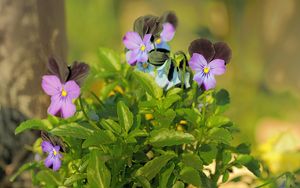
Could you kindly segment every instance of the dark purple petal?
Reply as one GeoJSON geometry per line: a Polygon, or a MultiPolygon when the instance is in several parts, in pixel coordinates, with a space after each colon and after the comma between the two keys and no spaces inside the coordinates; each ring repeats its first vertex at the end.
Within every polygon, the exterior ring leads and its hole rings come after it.
{"type": "Polygon", "coordinates": [[[213,75],[211,74],[209,74],[205,76],[203,83],[204,89],[207,90],[214,88],[215,88],[216,82],[216,81],[213,75]]]}
{"type": "Polygon", "coordinates": [[[126,53],[126,58],[127,62],[131,65],[136,65],[134,64],[138,61],[137,60],[139,53],[139,49],[135,50],[131,51],[131,50],[126,53]]]}
{"type": "Polygon", "coordinates": [[[68,80],[73,80],[78,84],[80,85],[87,76],[89,72],[89,68],[90,69],[88,65],[82,62],[79,62],[75,61],[72,66],[70,72],[71,75],[70,76],[68,80]]]}
{"type": "Polygon", "coordinates": [[[173,38],[175,34],[175,29],[172,24],[168,23],[164,23],[163,25],[163,29],[160,35],[162,40],[166,42],[167,42],[173,39],[173,38]]]}
{"type": "Polygon", "coordinates": [[[51,102],[49,107],[48,108],[47,112],[52,115],[56,115],[60,110],[62,106],[62,100],[60,94],[57,94],[51,97],[51,102]]]}
{"type": "Polygon", "coordinates": [[[205,58],[200,54],[196,53],[194,53],[191,58],[189,62],[188,63],[191,69],[197,72],[202,72],[203,69],[206,65],[207,67],[207,62],[205,58]]]}
{"type": "Polygon", "coordinates": [[[51,96],[55,95],[61,91],[62,85],[58,77],[54,75],[46,75],[42,77],[42,87],[44,91],[46,94],[51,96]]]}
{"type": "Polygon", "coordinates": [[[204,80],[204,77],[202,72],[199,72],[195,74],[193,80],[197,82],[199,86],[201,86],[204,80]]]}
{"type": "Polygon", "coordinates": [[[65,91],[67,92],[67,96],[71,99],[75,99],[79,97],[80,93],[80,88],[76,83],[75,81],[71,80],[67,82],[66,82],[64,86],[65,91]]]}
{"type": "Polygon", "coordinates": [[[54,162],[53,157],[52,153],[51,155],[50,153],[45,160],[44,163],[46,167],[50,167],[53,163],[54,162]]]}
{"type": "Polygon", "coordinates": [[[50,142],[46,141],[43,141],[41,144],[42,150],[43,152],[47,152],[48,153],[53,150],[53,146],[50,142]]]}
{"type": "Polygon", "coordinates": [[[61,61],[57,61],[55,58],[51,57],[50,57],[48,61],[47,67],[50,73],[50,74],[55,75],[59,78],[62,83],[64,83],[68,77],[69,71],[68,67],[66,63],[60,60],[61,61]]]}
{"type": "Polygon", "coordinates": [[[190,55],[192,56],[193,53],[197,53],[203,55],[207,62],[210,62],[214,56],[215,55],[215,51],[213,45],[209,40],[205,39],[197,39],[192,42],[191,43],[188,50],[189,50],[190,55]]]}
{"type": "Polygon", "coordinates": [[[210,68],[210,72],[214,75],[220,75],[225,73],[226,69],[225,63],[224,60],[220,59],[215,59],[208,64],[210,68]]]}
{"type": "Polygon", "coordinates": [[[141,38],[138,33],[134,32],[127,32],[125,36],[123,38],[123,42],[127,49],[132,50],[139,49],[141,45],[143,42],[141,38]]]}
{"type": "Polygon", "coordinates": [[[61,113],[62,111],[62,117],[64,118],[68,118],[74,115],[76,111],[76,106],[72,103],[73,102],[69,100],[65,100],[62,104],[61,113]]]}
{"type": "Polygon", "coordinates": [[[225,64],[228,64],[231,58],[231,50],[227,44],[223,42],[218,42],[214,44],[215,54],[214,59],[221,59],[225,61],[225,64]]]}
{"type": "Polygon", "coordinates": [[[61,161],[59,157],[58,158],[58,153],[57,155],[53,157],[53,171],[57,171],[61,166],[61,161]]]}

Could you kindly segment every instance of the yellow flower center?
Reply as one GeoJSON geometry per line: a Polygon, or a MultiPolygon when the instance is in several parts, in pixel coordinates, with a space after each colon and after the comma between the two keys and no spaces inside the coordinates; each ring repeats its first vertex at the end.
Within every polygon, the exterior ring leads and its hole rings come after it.
{"type": "Polygon", "coordinates": [[[53,155],[56,156],[57,154],[57,152],[54,148],[53,150],[53,155]]]}
{"type": "Polygon", "coordinates": [[[157,38],[159,39],[156,39],[155,43],[158,44],[162,43],[161,42],[161,38],[157,38]]]}
{"type": "Polygon", "coordinates": [[[203,70],[203,71],[205,74],[209,73],[210,69],[209,67],[205,67],[203,70]]]}
{"type": "Polygon", "coordinates": [[[67,91],[66,91],[63,89],[62,88],[61,94],[63,97],[67,96],[67,91]]]}
{"type": "Polygon", "coordinates": [[[142,65],[145,70],[148,66],[148,64],[147,63],[143,63],[143,65],[142,65]]]}
{"type": "Polygon", "coordinates": [[[145,45],[142,45],[140,48],[141,51],[145,51],[146,47],[145,45]]]}

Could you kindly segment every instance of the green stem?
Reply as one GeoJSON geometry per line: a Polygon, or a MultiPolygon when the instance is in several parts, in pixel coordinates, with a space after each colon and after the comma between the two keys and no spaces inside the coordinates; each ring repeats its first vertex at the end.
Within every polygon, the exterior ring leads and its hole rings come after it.
{"type": "Polygon", "coordinates": [[[89,123],[97,130],[101,130],[100,129],[93,121],[92,122],[85,111],[82,103],[82,98],[80,94],[79,99],[79,103],[81,108],[81,112],[82,111],[84,116],[89,123]]]}
{"type": "Polygon", "coordinates": [[[100,99],[95,93],[91,91],[90,94],[91,92],[91,94],[97,101],[100,105],[102,109],[103,108],[104,110],[104,104],[100,99]]]}

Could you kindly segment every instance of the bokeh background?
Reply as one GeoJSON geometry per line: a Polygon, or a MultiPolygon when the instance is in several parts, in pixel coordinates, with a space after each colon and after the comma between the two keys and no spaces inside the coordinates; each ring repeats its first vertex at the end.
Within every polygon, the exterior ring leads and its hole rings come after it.
{"type": "MultiPolygon", "coordinates": [[[[177,0],[71,0],[55,0],[47,2],[36,0],[31,0],[27,2],[3,0],[0,4],[0,65],[2,85],[0,83],[0,118],[0,132],[13,131],[14,127],[1,119],[6,116],[7,104],[9,109],[14,108],[25,116],[11,122],[18,122],[27,118],[44,116],[43,110],[37,107],[36,102],[40,102],[45,105],[48,103],[39,86],[40,79],[35,79],[46,72],[45,64],[49,55],[53,54],[68,62],[75,60],[84,61],[92,65],[99,63],[97,53],[98,47],[107,47],[123,53],[122,37],[127,31],[132,30],[134,20],[141,15],[151,14],[160,16],[164,11],[174,11],[177,15],[179,22],[175,37],[170,43],[173,51],[181,50],[186,51],[191,41],[200,37],[208,38],[214,41],[223,41],[229,44],[232,49],[233,55],[225,75],[217,77],[217,88],[226,88],[231,94],[231,104],[227,114],[239,127],[240,133],[236,135],[236,141],[250,142],[255,155],[266,161],[275,174],[288,170],[294,170],[300,167],[300,81],[299,77],[300,65],[300,1],[296,0],[191,0],[187,1],[177,0]],[[23,81],[18,85],[11,81],[11,75],[15,75],[16,79],[25,79],[19,76],[28,70],[24,62],[38,62],[40,66],[35,66],[29,74],[38,76],[29,76],[25,87],[23,81]],[[24,92],[14,88],[27,88],[25,93],[29,98],[22,98],[24,92]],[[22,51],[21,46],[27,46],[23,56],[18,56],[22,51]],[[28,102],[30,97],[34,100],[32,104],[28,102]],[[16,66],[11,68],[12,63],[16,61],[16,66]],[[20,100],[25,100],[25,102],[15,103],[20,100]],[[29,85],[34,82],[37,86],[29,85]],[[54,43],[53,38],[57,37],[54,43]]],[[[5,149],[1,144],[11,142],[7,147],[16,147],[14,142],[23,142],[14,137],[9,141],[0,134],[0,153],[2,158],[12,155],[14,152],[6,154],[5,149]]],[[[11,174],[6,163],[15,165],[13,171],[21,160],[16,162],[0,160],[0,176],[6,173],[11,174]]]]}

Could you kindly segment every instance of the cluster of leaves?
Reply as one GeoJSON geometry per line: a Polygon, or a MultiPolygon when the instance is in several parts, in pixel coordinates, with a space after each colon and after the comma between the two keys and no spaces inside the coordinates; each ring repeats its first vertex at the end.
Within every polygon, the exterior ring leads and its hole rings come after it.
{"type": "MultiPolygon", "coordinates": [[[[16,135],[28,129],[45,131],[54,137],[61,139],[64,144],[65,152],[62,152],[62,166],[56,173],[43,165],[43,160],[38,160],[23,165],[12,179],[25,170],[31,170],[33,174],[33,183],[40,186],[55,187],[93,187],[106,188],[111,187],[115,188],[120,187],[174,187],[179,188],[191,184],[197,187],[216,187],[221,183],[227,182],[233,167],[240,168],[244,166],[257,176],[260,174],[258,161],[250,155],[249,145],[243,143],[236,146],[230,144],[237,129],[229,119],[222,115],[228,106],[230,99],[228,93],[225,89],[202,91],[195,82],[189,89],[175,87],[166,92],[159,87],[151,76],[137,70],[125,63],[121,63],[121,58],[119,54],[109,49],[99,49],[100,63],[92,66],[91,74],[87,82],[86,88],[100,81],[106,83],[99,94],[87,91],[83,92],[83,96],[76,101],[77,107],[77,113],[69,119],[62,119],[52,116],[42,120],[29,120],[22,123],[16,130],[16,135]]],[[[38,139],[32,148],[35,155],[44,158],[40,147],[41,139],[38,139]]]]}

